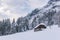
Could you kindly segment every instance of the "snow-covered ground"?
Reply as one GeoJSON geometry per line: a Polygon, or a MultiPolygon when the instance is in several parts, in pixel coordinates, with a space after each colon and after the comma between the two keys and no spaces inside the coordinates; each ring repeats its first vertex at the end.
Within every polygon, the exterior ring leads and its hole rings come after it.
{"type": "Polygon", "coordinates": [[[4,36],[0,36],[0,40],[60,40],[60,28],[57,27],[57,25],[53,25],[52,27],[51,25],[51,28],[44,29],[43,31],[34,32],[34,30],[31,30],[26,32],[18,33],[10,35],[4,36]]]}

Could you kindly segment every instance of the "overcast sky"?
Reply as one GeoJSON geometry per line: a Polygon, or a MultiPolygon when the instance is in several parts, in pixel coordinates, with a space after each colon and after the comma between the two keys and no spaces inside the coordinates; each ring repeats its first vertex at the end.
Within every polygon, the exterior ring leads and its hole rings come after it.
{"type": "Polygon", "coordinates": [[[13,18],[17,19],[19,17],[23,16],[23,17],[27,15],[29,13],[36,8],[40,8],[47,4],[48,0],[0,0],[0,20],[4,19],[9,18],[12,20],[13,18]]]}

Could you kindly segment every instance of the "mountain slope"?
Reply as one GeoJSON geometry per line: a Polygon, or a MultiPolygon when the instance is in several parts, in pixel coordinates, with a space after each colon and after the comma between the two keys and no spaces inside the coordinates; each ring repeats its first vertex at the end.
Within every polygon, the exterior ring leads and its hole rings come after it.
{"type": "Polygon", "coordinates": [[[21,30],[23,29],[23,31],[29,30],[32,29],[37,26],[38,24],[43,23],[46,24],[47,26],[50,26],[55,24],[58,24],[58,25],[60,24],[59,18],[60,19],[60,1],[59,0],[50,0],[47,4],[47,5],[40,9],[40,8],[37,8],[31,12],[30,14],[27,15],[27,16],[22,18],[22,20],[21,19],[19,19],[20,21],[17,22],[21,22],[19,24],[22,29],[21,30]],[[22,26],[24,26],[22,27],[22,26]],[[28,29],[27,28],[28,28],[28,29]],[[25,29],[25,30],[24,30],[25,29]]]}

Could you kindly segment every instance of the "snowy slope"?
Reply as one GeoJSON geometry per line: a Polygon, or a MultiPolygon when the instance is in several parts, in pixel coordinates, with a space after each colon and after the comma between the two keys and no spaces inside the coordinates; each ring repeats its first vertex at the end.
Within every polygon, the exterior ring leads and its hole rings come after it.
{"type": "Polygon", "coordinates": [[[51,29],[49,28],[46,29],[42,31],[35,32],[32,30],[31,30],[27,32],[17,33],[12,35],[4,36],[0,36],[0,40],[60,40],[60,28],[57,27],[57,25],[53,25],[51,29]]]}

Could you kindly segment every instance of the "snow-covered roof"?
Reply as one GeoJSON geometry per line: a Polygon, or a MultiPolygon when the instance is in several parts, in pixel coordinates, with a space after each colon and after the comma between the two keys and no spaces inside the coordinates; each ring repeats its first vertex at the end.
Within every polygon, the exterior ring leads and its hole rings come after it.
{"type": "Polygon", "coordinates": [[[43,23],[39,23],[41,24],[38,24],[35,28],[39,26],[40,25],[45,25],[45,26],[47,25],[43,23]]]}

